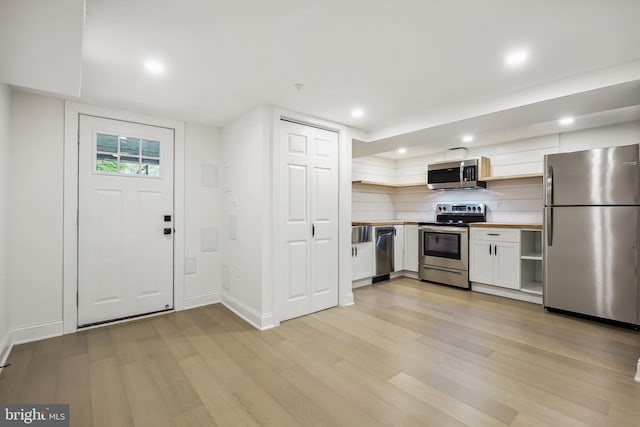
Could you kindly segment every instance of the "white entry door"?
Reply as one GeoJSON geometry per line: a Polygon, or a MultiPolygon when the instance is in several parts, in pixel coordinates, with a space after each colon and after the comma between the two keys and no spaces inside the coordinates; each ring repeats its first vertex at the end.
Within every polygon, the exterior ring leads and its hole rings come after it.
{"type": "Polygon", "coordinates": [[[285,297],[284,307],[280,321],[322,310],[338,305],[338,133],[285,121],[281,121],[280,143],[281,157],[284,161],[281,167],[281,209],[283,222],[282,251],[281,256],[283,261],[281,265],[283,293],[285,297]]]}
{"type": "Polygon", "coordinates": [[[173,130],[109,119],[80,115],[79,123],[78,270],[78,325],[80,326],[173,308],[173,176],[174,172],[173,151],[173,130]]]}

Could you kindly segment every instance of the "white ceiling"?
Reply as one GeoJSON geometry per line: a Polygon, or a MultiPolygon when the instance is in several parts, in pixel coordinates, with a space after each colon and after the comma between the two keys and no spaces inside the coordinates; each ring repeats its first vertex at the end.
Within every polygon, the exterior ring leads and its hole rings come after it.
{"type": "Polygon", "coordinates": [[[640,120],[640,81],[633,81],[523,105],[427,127],[419,127],[419,130],[404,133],[366,143],[355,140],[353,147],[353,157],[373,155],[396,159],[425,155],[440,152],[457,147],[475,147],[542,136],[640,120]],[[575,122],[567,126],[560,125],[558,118],[573,117],[575,122]],[[462,137],[466,134],[473,134],[473,141],[468,143],[463,142],[462,137]],[[396,150],[402,147],[407,151],[402,154],[396,150]]]}
{"type": "Polygon", "coordinates": [[[365,0],[272,0],[268,1],[172,0],[86,0],[86,24],[83,49],[82,100],[149,112],[219,126],[260,103],[269,103],[356,127],[368,132],[387,128],[417,115],[426,117],[445,106],[481,102],[562,79],[640,59],[640,1],[628,0],[462,0],[454,1],[416,0],[377,1],[365,0]],[[519,69],[506,69],[503,64],[504,53],[519,46],[530,51],[530,63],[519,69]],[[165,61],[167,74],[156,78],[146,74],[140,63],[149,56],[165,61]],[[349,111],[357,105],[365,110],[365,117],[354,120],[349,111]],[[300,92],[294,88],[295,82],[306,85],[300,92]]]}

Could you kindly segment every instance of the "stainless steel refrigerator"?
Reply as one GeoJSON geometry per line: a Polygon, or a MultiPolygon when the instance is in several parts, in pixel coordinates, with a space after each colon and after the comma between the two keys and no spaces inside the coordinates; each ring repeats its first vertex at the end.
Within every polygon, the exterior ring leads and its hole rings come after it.
{"type": "Polygon", "coordinates": [[[630,145],[610,148],[546,155],[544,165],[545,204],[544,219],[544,308],[592,316],[633,325],[640,325],[640,296],[638,276],[638,251],[640,224],[640,190],[639,145],[630,145]]]}

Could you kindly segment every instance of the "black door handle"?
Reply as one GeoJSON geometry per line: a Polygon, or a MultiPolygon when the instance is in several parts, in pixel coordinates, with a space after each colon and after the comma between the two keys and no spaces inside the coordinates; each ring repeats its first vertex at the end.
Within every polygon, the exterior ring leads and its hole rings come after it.
{"type": "Polygon", "coordinates": [[[164,228],[164,235],[168,235],[172,234],[172,229],[170,228],[164,228]]]}
{"type": "Polygon", "coordinates": [[[312,224],[312,237],[316,236],[315,235],[315,224],[312,224]]]}
{"type": "Polygon", "coordinates": [[[497,244],[495,244],[494,249],[494,255],[498,256],[497,255],[497,244]]]}
{"type": "Polygon", "coordinates": [[[490,256],[492,254],[491,243],[489,246],[489,250],[490,256]]]}

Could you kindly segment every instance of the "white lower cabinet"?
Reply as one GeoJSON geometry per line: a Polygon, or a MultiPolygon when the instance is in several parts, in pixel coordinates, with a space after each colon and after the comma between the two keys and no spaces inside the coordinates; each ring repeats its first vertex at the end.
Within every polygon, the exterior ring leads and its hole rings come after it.
{"type": "Polygon", "coordinates": [[[374,276],[374,247],[373,242],[364,242],[362,243],[352,244],[352,280],[357,280],[374,276]]]}
{"type": "Polygon", "coordinates": [[[469,273],[470,281],[480,283],[512,289],[520,289],[520,230],[516,229],[483,228],[477,229],[472,228],[470,232],[470,258],[469,273]]]}
{"type": "Polygon", "coordinates": [[[401,271],[405,269],[404,262],[405,264],[405,258],[404,235],[404,225],[394,225],[394,271],[401,271]]]}
{"type": "Polygon", "coordinates": [[[418,224],[404,224],[404,270],[418,273],[419,243],[418,224]]]}

